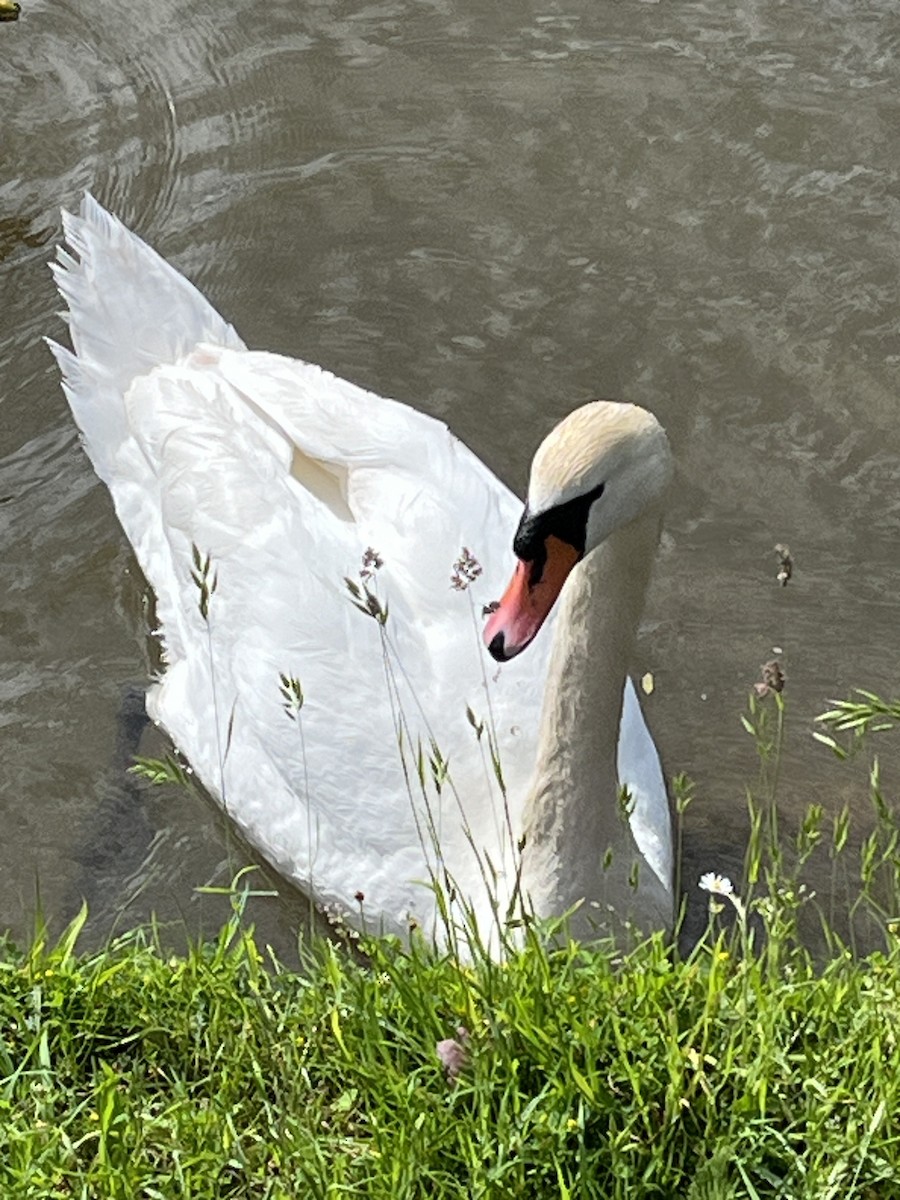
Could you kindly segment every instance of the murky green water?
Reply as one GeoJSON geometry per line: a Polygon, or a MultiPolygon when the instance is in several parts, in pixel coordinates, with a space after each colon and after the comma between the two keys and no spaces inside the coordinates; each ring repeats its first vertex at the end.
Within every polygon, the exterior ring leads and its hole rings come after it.
{"type": "MultiPolygon", "coordinates": [[[[759,666],[780,646],[788,674],[792,728],[780,793],[788,818],[814,799],[834,809],[850,794],[866,809],[859,771],[839,768],[809,736],[813,714],[854,684],[896,691],[900,435],[897,394],[900,218],[900,34],[888,0],[697,2],[435,3],[112,3],[24,1],[21,20],[0,27],[0,725],[0,925],[27,928],[38,878],[46,910],[61,918],[88,896],[100,931],[151,911],[199,920],[193,885],[229,879],[225,827],[200,801],[136,791],[123,774],[138,723],[127,695],[147,677],[141,588],[109,501],[82,454],[41,335],[61,333],[47,261],[58,232],[58,206],[75,204],[86,186],[189,274],[252,345],[297,355],[442,417],[507,481],[521,489],[535,443],[568,408],[593,395],[623,397],[651,407],[668,427],[681,466],[637,664],[656,678],[647,709],[670,771],[687,771],[699,785],[686,830],[686,875],[736,869],[745,836],[744,795],[754,756],[738,717],[759,666]],[[775,584],[775,542],[790,543],[797,572],[786,590],[775,584]]],[[[261,916],[271,937],[289,938],[295,910],[275,905],[261,916]]],[[[896,778],[897,749],[884,742],[886,790],[896,778]]]]}

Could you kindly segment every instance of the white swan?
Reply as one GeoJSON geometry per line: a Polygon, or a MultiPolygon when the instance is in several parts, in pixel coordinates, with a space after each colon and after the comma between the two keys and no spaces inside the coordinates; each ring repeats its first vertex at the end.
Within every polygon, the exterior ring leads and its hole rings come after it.
{"type": "Polygon", "coordinates": [[[53,345],[84,445],[156,594],[167,668],[148,693],[148,707],[252,845],[284,875],[353,923],[404,933],[413,920],[441,936],[430,879],[451,880],[486,926],[514,893],[517,876],[539,915],[557,915],[580,902],[573,926],[582,936],[609,926],[611,911],[645,929],[669,926],[673,908],[670,818],[662,772],[627,671],[659,530],[661,501],[672,471],[667,440],[653,416],[634,406],[596,401],[570,414],[535,455],[526,508],[441,423],[297,360],[249,350],[195,288],[88,196],[77,218],[64,213],[65,234],[78,259],[61,249],[54,271],[68,310],[74,353],[53,345]],[[481,645],[481,606],[501,592],[516,524],[517,573],[483,633],[499,669],[481,645]],[[387,624],[358,611],[344,581],[349,575],[388,606],[387,624]],[[191,547],[210,557],[217,584],[204,619],[191,547]],[[462,547],[469,547],[485,570],[466,590],[449,586],[462,547]],[[286,713],[282,675],[299,679],[305,702],[295,721],[286,713]],[[370,546],[384,559],[378,574],[359,580],[362,557],[370,546]],[[509,662],[535,635],[561,588],[563,596],[529,654],[509,662]],[[493,735],[508,791],[504,802],[490,758],[493,735]],[[630,790],[630,814],[619,801],[619,780],[630,790]]]}

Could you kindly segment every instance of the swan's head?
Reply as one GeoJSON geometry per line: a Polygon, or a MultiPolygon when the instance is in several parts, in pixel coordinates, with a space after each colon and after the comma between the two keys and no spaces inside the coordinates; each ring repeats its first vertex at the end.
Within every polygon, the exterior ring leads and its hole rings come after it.
{"type": "Polygon", "coordinates": [[[523,650],[534,638],[551,609],[573,567],[615,531],[660,501],[672,475],[672,458],[665,432],[652,414],[634,405],[597,400],[570,413],[546,438],[534,456],[525,509],[512,545],[519,561],[512,580],[484,629],[484,640],[493,658],[505,662],[523,650]]]}

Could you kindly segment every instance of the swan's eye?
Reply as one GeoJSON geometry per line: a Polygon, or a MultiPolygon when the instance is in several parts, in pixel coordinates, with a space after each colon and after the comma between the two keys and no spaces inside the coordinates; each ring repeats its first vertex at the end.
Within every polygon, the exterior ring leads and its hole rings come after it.
{"type": "Polygon", "coordinates": [[[573,547],[579,554],[583,554],[585,546],[588,516],[592,505],[603,493],[606,484],[601,483],[589,492],[536,514],[532,514],[526,506],[513,542],[513,551],[519,559],[533,564],[530,581],[533,587],[540,580],[546,560],[546,538],[553,536],[573,547]]]}

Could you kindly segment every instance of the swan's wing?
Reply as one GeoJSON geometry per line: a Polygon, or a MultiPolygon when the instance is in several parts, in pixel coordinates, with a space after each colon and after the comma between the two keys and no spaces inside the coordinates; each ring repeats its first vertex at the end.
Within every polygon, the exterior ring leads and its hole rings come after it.
{"type": "Polygon", "coordinates": [[[629,792],[631,801],[630,826],[638,849],[666,889],[671,891],[673,874],[673,854],[669,797],[659,756],[644,717],[633,681],[626,679],[617,758],[619,779],[629,792]]]}
{"type": "MultiPolygon", "coordinates": [[[[135,381],[125,400],[131,437],[122,444],[113,490],[120,518],[157,593],[170,665],[152,701],[153,710],[252,842],[286,874],[346,910],[360,891],[394,929],[431,905],[420,885],[435,862],[431,836],[439,839],[444,860],[463,888],[483,887],[466,830],[498,867],[509,842],[491,767],[465,710],[487,719],[486,660],[469,596],[450,587],[453,564],[465,544],[482,558],[488,578],[477,581],[483,598],[498,595],[511,558],[505,543],[519,504],[471,452],[437,422],[294,360],[209,346],[135,381]],[[356,577],[368,546],[385,560],[376,582],[368,580],[390,612],[386,626],[357,610],[343,580],[356,577]],[[204,620],[192,567],[192,546],[211,559],[217,585],[204,620]],[[298,724],[287,718],[279,681],[283,673],[300,679],[306,699],[298,724]],[[458,792],[434,785],[444,758],[458,792]]],[[[543,670],[541,655],[489,686],[510,788],[520,798],[530,776],[543,670]]]]}
{"type": "MultiPolygon", "coordinates": [[[[170,669],[148,701],[207,784],[265,856],[320,897],[353,909],[357,889],[397,928],[407,910],[423,906],[423,893],[412,882],[433,862],[416,768],[409,791],[397,744],[399,727],[408,759],[422,739],[425,782],[433,732],[469,811],[476,841],[500,840],[489,797],[492,772],[464,712],[469,703],[480,721],[488,716],[484,664],[469,596],[448,586],[453,560],[465,544],[485,563],[478,604],[499,594],[509,565],[508,541],[517,515],[517,503],[476,458],[437,423],[301,363],[245,353],[238,337],[201,295],[135,235],[86,196],[78,217],[65,216],[66,236],[78,259],[62,251],[56,268],[76,355],[55,346],[69,400],[93,464],[111,490],[118,516],[156,593],[170,669]],[[355,575],[367,545],[385,557],[377,588],[390,605],[386,651],[378,623],[354,609],[341,578],[355,575]],[[280,673],[299,676],[307,696],[300,723],[293,725],[281,706],[280,673]],[[192,547],[209,556],[218,585],[203,618],[192,547]]],[[[540,659],[533,656],[528,668],[504,669],[494,701],[494,715],[513,790],[524,791],[539,703],[540,659]]],[[[446,785],[438,798],[430,785],[434,826],[453,849],[463,824],[446,785]]]]}
{"type": "Polygon", "coordinates": [[[188,280],[87,194],[83,197],[78,216],[63,211],[63,228],[68,245],[78,258],[60,247],[52,268],[57,286],[69,309],[60,315],[67,321],[75,353],[50,343],[62,369],[64,389],[96,471],[107,485],[113,480],[111,459],[127,435],[122,399],[133,380],[163,363],[175,362],[203,340],[239,350],[244,345],[234,330],[188,280]]]}

